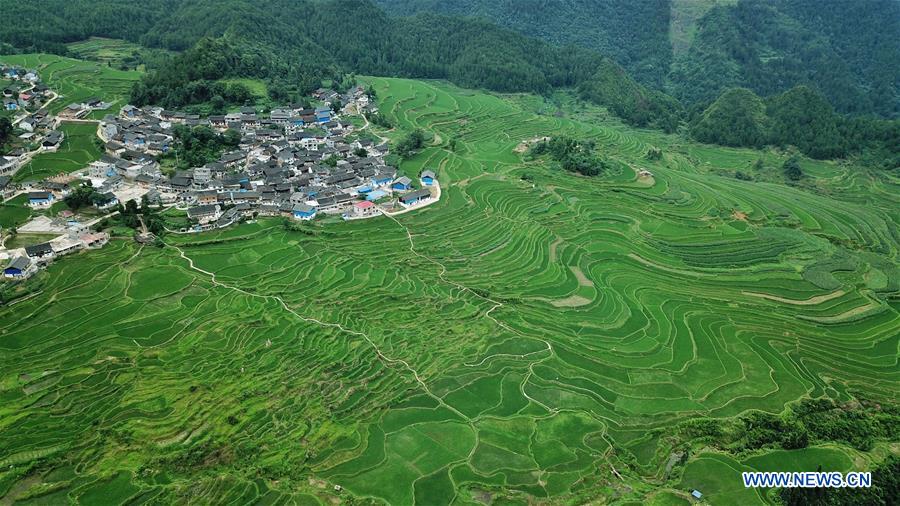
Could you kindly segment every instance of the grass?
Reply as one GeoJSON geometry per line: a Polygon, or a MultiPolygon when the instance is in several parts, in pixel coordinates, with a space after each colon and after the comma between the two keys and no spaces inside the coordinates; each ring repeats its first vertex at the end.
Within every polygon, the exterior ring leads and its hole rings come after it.
{"type": "Polygon", "coordinates": [[[240,84],[246,86],[250,91],[252,95],[258,99],[266,99],[268,96],[268,89],[266,83],[260,79],[242,78],[233,78],[231,79],[223,79],[222,82],[226,84],[240,84]]]}
{"type": "Polygon", "coordinates": [[[349,494],[393,504],[470,504],[483,498],[520,503],[618,502],[681,504],[688,488],[699,488],[713,504],[758,504],[768,499],[740,483],[740,470],[825,459],[858,468],[868,461],[814,450],[788,454],[765,452],[736,458],[699,452],[662,479],[673,446],[666,432],[687,419],[733,417],[751,409],[777,413],[808,395],[848,400],[852,391],[891,405],[897,394],[899,324],[897,251],[897,183],[852,163],[804,162],[825,193],[772,182],[746,182],[720,172],[750,166],[761,156],[776,165],[784,154],[695,145],[675,136],[627,128],[594,109],[560,102],[561,113],[538,114],[522,100],[465,90],[437,82],[372,78],[384,112],[398,125],[394,137],[419,126],[440,139],[403,164],[406,172],[435,167],[444,190],[440,202],[400,217],[314,225],[304,232],[288,232],[276,218],[199,235],[168,234],[165,249],[117,239],[103,249],[62,259],[29,282],[33,293],[0,312],[0,491],[31,482],[78,497],[201,503],[318,502],[327,504],[349,494]],[[584,179],[523,158],[512,150],[524,139],[557,134],[593,139],[616,168],[602,177],[584,179]],[[632,167],[652,170],[653,184],[638,180],[632,167]],[[664,150],[662,160],[646,160],[650,146],[664,150]],[[53,472],[74,466],[78,474],[61,479],[53,472]],[[872,306],[850,322],[834,318],[872,306]],[[553,304],[575,296],[585,300],[577,306],[553,304]]]}
{"type": "Polygon", "coordinates": [[[43,243],[55,238],[61,234],[25,233],[18,233],[18,234],[6,237],[4,241],[4,247],[8,249],[15,249],[43,243]]]}
{"type": "Polygon", "coordinates": [[[27,204],[27,195],[21,194],[7,201],[0,203],[0,228],[7,229],[16,227],[28,221],[32,213],[32,209],[27,204]]]}
{"type": "Polygon", "coordinates": [[[96,37],[92,37],[86,40],[67,44],[68,50],[79,59],[97,62],[108,67],[119,69],[136,67],[135,70],[144,71],[143,61],[148,58],[158,58],[162,56],[174,54],[169,51],[161,49],[151,49],[125,40],[96,37]]]}
{"type": "Polygon", "coordinates": [[[65,136],[63,142],[56,152],[43,152],[35,155],[29,163],[16,172],[13,181],[37,181],[63,173],[70,173],[84,168],[91,162],[100,158],[102,153],[95,143],[97,126],[92,123],[62,123],[59,129],[65,136]]]}
{"type": "Polygon", "coordinates": [[[133,83],[139,79],[141,73],[136,71],[126,71],[115,69],[101,63],[74,59],[50,54],[0,55],[0,62],[38,70],[43,81],[61,96],[48,106],[51,113],[57,113],[72,103],[78,103],[90,97],[99,97],[113,105],[105,111],[93,111],[87,118],[92,119],[99,119],[108,114],[116,114],[122,106],[126,104],[133,83]]]}

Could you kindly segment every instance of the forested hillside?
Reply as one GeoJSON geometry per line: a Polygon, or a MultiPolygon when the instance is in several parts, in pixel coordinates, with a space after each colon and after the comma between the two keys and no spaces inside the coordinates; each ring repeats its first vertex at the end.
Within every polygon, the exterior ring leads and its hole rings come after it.
{"type": "Polygon", "coordinates": [[[624,67],[637,81],[675,96],[686,105],[708,104],[729,87],[747,87],[762,96],[776,95],[800,84],[820,90],[839,113],[876,114],[886,117],[900,116],[900,2],[893,0],[765,0],[715,1],[631,0],[608,1],[598,0],[375,0],[389,12],[400,15],[425,12],[484,17],[513,30],[560,45],[570,44],[599,50],[624,67]],[[672,19],[690,18],[708,8],[694,27],[672,26],[672,19]],[[673,58],[673,45],[689,48],[681,54],[673,58]]]}
{"type": "Polygon", "coordinates": [[[900,122],[873,118],[858,118],[837,114],[824,96],[812,88],[800,85],[780,94],[764,99],[745,88],[732,88],[727,90],[691,123],[690,132],[693,137],[702,142],[741,147],[761,147],[767,145],[786,147],[791,145],[812,158],[832,158],[865,153],[871,165],[894,170],[900,169],[900,122]]]}
{"type": "Polygon", "coordinates": [[[0,24],[0,53],[23,52],[51,52],[65,55],[67,50],[64,44],[86,39],[91,36],[101,36],[124,39],[136,42],[157,23],[185,2],[181,0],[142,0],[138,2],[127,0],[47,0],[40,2],[15,2],[11,0],[0,0],[0,12],[4,12],[4,22],[0,24]]]}
{"type": "Polygon", "coordinates": [[[900,112],[900,3],[895,0],[868,0],[863,2],[799,0],[770,0],[766,1],[740,1],[736,5],[714,7],[700,21],[690,50],[674,63],[667,90],[685,103],[710,102],[728,87],[743,86],[762,96],[778,94],[796,85],[806,85],[821,91],[838,112],[853,114],[874,114],[895,118],[900,112]]]}
{"type": "Polygon", "coordinates": [[[562,48],[497,27],[487,21],[425,13],[413,17],[392,18],[368,0],[293,1],[289,0],[237,0],[217,1],[153,0],[136,10],[120,0],[104,0],[80,9],[64,6],[63,0],[51,0],[52,5],[58,3],[66,21],[53,16],[53,24],[43,23],[39,10],[27,11],[32,38],[9,27],[12,42],[23,50],[64,51],[60,44],[93,36],[124,37],[144,45],[187,52],[151,72],[135,89],[132,100],[139,104],[153,102],[175,107],[206,100],[226,90],[212,90],[211,81],[229,77],[253,77],[282,81],[306,90],[314,88],[322,78],[336,77],[343,72],[406,77],[447,79],[462,86],[500,91],[545,93],[560,87],[579,87],[585,97],[610,108],[628,122],[640,126],[660,126],[672,131],[671,99],[642,87],[602,54],[588,49],[562,48]],[[623,93],[597,93],[591,81],[596,76],[623,93]],[[121,20],[133,15],[141,20],[125,30],[111,21],[119,10],[121,20]],[[623,96],[628,100],[613,103],[610,99],[623,96]]]}
{"type": "Polygon", "coordinates": [[[601,0],[376,0],[388,13],[396,15],[410,15],[422,12],[432,12],[462,16],[481,17],[525,35],[538,38],[560,46],[571,45],[596,50],[610,57],[628,71],[637,81],[649,86],[661,88],[671,63],[672,51],[668,36],[670,9],[669,0],[634,0],[615,2],[601,0]]]}
{"type": "Polygon", "coordinates": [[[139,4],[124,0],[46,0],[39,9],[32,4],[17,6],[1,0],[6,12],[16,9],[17,22],[0,25],[0,52],[67,52],[65,44],[95,36],[121,38],[150,47],[180,51],[179,55],[153,64],[130,98],[137,104],[155,103],[174,108],[221,98],[239,104],[246,91],[216,81],[232,78],[266,79],[271,88],[309,91],[325,79],[339,79],[346,73],[448,80],[465,87],[497,91],[546,93],[559,88],[574,88],[581,98],[604,106],[630,124],[673,132],[687,122],[696,139],[730,145],[794,145],[815,157],[845,156],[878,145],[878,152],[888,152],[897,124],[864,119],[864,115],[900,116],[900,1],[886,0],[864,2],[768,0],[717,3],[704,13],[674,60],[668,33],[671,9],[684,9],[684,4],[664,0],[629,2],[570,0],[487,1],[377,0],[394,14],[416,13],[411,16],[391,16],[369,0],[149,0],[139,4]]]}

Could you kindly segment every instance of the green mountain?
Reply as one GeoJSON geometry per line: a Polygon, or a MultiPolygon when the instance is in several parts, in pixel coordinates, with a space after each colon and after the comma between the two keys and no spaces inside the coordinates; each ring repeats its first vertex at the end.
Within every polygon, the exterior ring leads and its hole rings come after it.
{"type": "Polygon", "coordinates": [[[148,46],[185,52],[153,71],[136,88],[132,98],[138,103],[153,102],[175,107],[204,101],[225,91],[211,88],[210,81],[231,77],[253,77],[284,81],[305,89],[315,88],[322,77],[336,77],[345,72],[386,76],[445,79],[466,87],[505,92],[545,93],[559,87],[579,87],[585,96],[619,113],[625,120],[640,126],[678,124],[670,118],[673,100],[658,93],[647,90],[601,54],[590,49],[562,48],[510,31],[483,20],[427,13],[395,19],[367,0],[292,1],[288,0],[230,0],[222,1],[150,0],[137,11],[121,0],[104,0],[89,8],[71,9],[61,0],[49,0],[54,4],[59,3],[67,23],[40,24],[40,11],[30,11],[23,24],[34,26],[31,39],[10,27],[0,28],[0,34],[9,29],[9,39],[24,50],[42,49],[56,51],[61,44],[91,36],[124,37],[148,46]],[[123,16],[140,15],[141,21],[124,35],[120,26],[109,26],[107,13],[119,9],[123,16]],[[605,86],[627,90],[627,103],[619,104],[620,93],[601,93],[591,81],[599,77],[605,86]]]}
{"type": "Polygon", "coordinates": [[[596,50],[608,56],[622,66],[638,81],[646,85],[661,88],[672,60],[672,51],[668,36],[670,20],[670,6],[668,0],[634,0],[614,2],[605,0],[374,0],[390,14],[404,16],[425,12],[431,12],[459,16],[480,17],[530,37],[534,37],[562,46],[571,45],[596,50]]]}
{"type": "Polygon", "coordinates": [[[761,147],[768,145],[783,147],[793,146],[808,156],[819,159],[834,158],[856,155],[863,157],[869,165],[891,170],[900,170],[900,121],[878,119],[870,117],[854,117],[838,114],[821,93],[807,86],[801,85],[764,100],[747,88],[732,88],[727,90],[691,122],[690,135],[701,142],[738,147],[761,147]]]}
{"type": "Polygon", "coordinates": [[[602,62],[590,79],[582,81],[579,85],[579,92],[582,97],[593,102],[606,105],[611,111],[634,126],[658,128],[670,133],[676,130],[683,115],[682,108],[678,101],[660,92],[643,87],[626,74],[624,70],[609,59],[602,62]]]}
{"type": "Polygon", "coordinates": [[[559,45],[572,45],[598,50],[620,64],[639,82],[674,96],[687,105],[710,103],[728,88],[745,87],[762,96],[776,95],[800,84],[819,90],[840,114],[876,114],[885,117],[900,117],[900,2],[893,0],[869,0],[858,2],[807,0],[509,0],[375,0],[392,14],[403,15],[426,12],[482,17],[523,34],[559,45]]]}
{"type": "Polygon", "coordinates": [[[769,119],[766,112],[766,106],[763,100],[753,92],[745,88],[734,88],[725,91],[715,102],[706,109],[692,125],[690,132],[693,137],[701,142],[732,146],[760,147],[768,143],[770,136],[769,119]]]}
{"type": "Polygon", "coordinates": [[[826,2],[806,0],[770,0],[766,1],[741,1],[736,4],[713,7],[699,22],[690,50],[675,60],[666,90],[686,103],[711,102],[726,88],[742,86],[762,96],[772,96],[798,85],[806,85],[821,92],[838,112],[853,114],[876,114],[886,117],[897,117],[900,113],[900,2],[893,0],[871,0],[863,2],[826,2]]]}
{"type": "Polygon", "coordinates": [[[847,153],[848,143],[840,129],[841,119],[823,96],[806,86],[798,86],[782,94],[770,98],[767,102],[767,111],[772,123],[771,139],[774,144],[793,144],[806,154],[815,158],[827,158],[841,156],[847,153]]]}
{"type": "Polygon", "coordinates": [[[138,5],[124,0],[47,0],[41,9],[28,4],[17,10],[18,22],[0,25],[1,50],[67,52],[65,43],[96,36],[118,37],[150,47],[180,51],[179,56],[151,64],[151,70],[134,89],[132,101],[178,107],[210,101],[239,103],[247,90],[231,89],[217,81],[230,78],[254,78],[268,80],[271,89],[305,91],[317,87],[322,78],[340,79],[347,73],[448,80],[462,86],[504,92],[548,93],[558,88],[574,88],[582,98],[604,106],[630,124],[673,132],[688,117],[695,138],[730,145],[795,145],[810,156],[833,157],[892,144],[896,125],[865,119],[861,115],[899,116],[900,108],[900,22],[900,1],[884,0],[855,3],[842,10],[828,2],[772,0],[702,3],[686,15],[684,1],[642,1],[626,4],[580,0],[534,0],[519,2],[377,0],[393,13],[413,16],[391,16],[370,0],[149,0],[138,5]],[[673,60],[669,35],[659,39],[673,19],[678,20],[679,55],[673,60]],[[745,92],[721,94],[736,87],[766,98],[765,124],[761,124],[760,101],[745,92]],[[861,117],[851,122],[834,112],[861,117]],[[781,96],[800,85],[804,91],[781,96]],[[682,103],[692,114],[685,116],[682,103]]]}

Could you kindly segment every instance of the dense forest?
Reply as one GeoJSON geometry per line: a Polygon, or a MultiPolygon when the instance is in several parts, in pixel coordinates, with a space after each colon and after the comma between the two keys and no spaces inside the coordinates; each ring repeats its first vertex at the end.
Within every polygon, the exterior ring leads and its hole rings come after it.
{"type": "Polygon", "coordinates": [[[718,6],[711,9],[700,21],[690,50],[682,57],[675,59],[666,90],[686,104],[709,103],[728,87],[745,87],[762,96],[772,96],[798,85],[806,85],[822,93],[838,112],[856,115],[875,114],[890,118],[900,116],[900,3],[895,0],[869,0],[862,2],[807,0],[741,0],[734,5],[718,6]]]}
{"type": "Polygon", "coordinates": [[[897,170],[900,166],[900,122],[866,117],[850,117],[836,113],[828,101],[818,91],[806,86],[797,86],[785,92],[765,99],[745,88],[728,89],[690,123],[690,134],[696,139],[704,142],[736,147],[795,146],[803,153],[814,158],[832,158],[864,153],[879,153],[870,163],[874,165],[897,170]]]}
{"type": "Polygon", "coordinates": [[[599,65],[591,78],[578,83],[579,96],[592,102],[606,105],[608,109],[634,126],[658,128],[670,133],[677,130],[684,113],[680,103],[673,98],[658,91],[643,87],[626,74],[623,69],[610,60],[604,59],[599,65]]]}
{"type": "Polygon", "coordinates": [[[283,100],[317,87],[323,78],[341,81],[349,73],[449,80],[462,86],[496,91],[546,93],[559,88],[574,88],[581,98],[602,105],[632,125],[673,132],[687,122],[690,134],[701,141],[734,146],[794,145],[812,157],[836,157],[863,152],[886,167],[897,167],[897,123],[873,119],[868,116],[897,117],[900,109],[900,1],[882,0],[855,3],[775,0],[743,1],[711,7],[699,20],[689,48],[673,58],[667,32],[669,0],[643,0],[626,4],[588,0],[483,1],[377,0],[393,13],[416,15],[392,17],[369,0],[147,0],[138,4],[127,0],[46,0],[40,9],[33,4],[16,5],[17,22],[0,25],[0,51],[45,51],[67,54],[66,43],[94,36],[121,38],[149,47],[179,51],[174,57],[161,58],[135,87],[130,100],[137,104],[155,103],[174,108],[192,104],[240,104],[248,98],[248,90],[226,79],[247,77],[265,79],[283,100]]]}
{"type": "Polygon", "coordinates": [[[658,0],[375,0],[390,13],[398,15],[432,12],[485,18],[523,34],[559,45],[571,45],[598,50],[626,69],[638,82],[677,97],[685,106],[706,106],[728,88],[745,87],[762,96],[772,96],[798,85],[807,85],[822,93],[838,112],[857,115],[874,114],[890,118],[900,116],[900,3],[895,0],[868,0],[861,2],[841,0],[740,0],[733,2],[658,0]],[[679,11],[689,9],[702,14],[694,27],[674,27],[679,11]],[[692,34],[686,42],[688,49],[684,54],[673,54],[678,28],[692,34]]]}
{"type": "Polygon", "coordinates": [[[100,14],[122,7],[129,17],[133,12],[118,0],[103,0],[83,9],[63,8],[69,27],[64,30],[55,24],[45,25],[50,33],[41,34],[41,29],[31,30],[32,38],[13,39],[25,50],[61,50],[53,45],[94,35],[127,38],[148,46],[185,52],[151,71],[133,93],[132,99],[137,105],[151,102],[173,107],[202,102],[217,96],[229,103],[228,89],[215,88],[214,81],[232,77],[257,77],[287,82],[301,90],[313,89],[322,78],[334,78],[345,72],[406,77],[446,79],[465,87],[486,88],[494,91],[546,93],[558,87],[578,87],[586,98],[607,106],[630,123],[640,126],[659,126],[672,130],[672,100],[658,92],[650,91],[630,78],[619,66],[590,49],[562,48],[498,27],[488,21],[427,13],[395,19],[367,0],[292,1],[288,0],[237,0],[217,1],[151,0],[133,14],[141,19],[125,34],[120,26],[109,26],[109,16],[100,14]]]}
{"type": "Polygon", "coordinates": [[[619,2],[604,0],[374,0],[391,15],[406,16],[424,12],[483,18],[527,36],[541,39],[559,46],[575,46],[595,50],[609,57],[627,70],[634,79],[645,85],[661,89],[672,59],[672,51],[668,36],[670,17],[670,3],[666,0],[631,0],[619,2]]]}

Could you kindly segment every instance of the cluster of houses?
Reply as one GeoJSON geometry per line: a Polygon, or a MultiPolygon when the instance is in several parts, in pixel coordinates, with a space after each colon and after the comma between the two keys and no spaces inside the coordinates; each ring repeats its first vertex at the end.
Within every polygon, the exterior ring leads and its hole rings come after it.
{"type": "Polygon", "coordinates": [[[35,273],[42,266],[58,257],[84,249],[93,249],[100,248],[108,242],[110,236],[103,232],[92,232],[83,227],[71,227],[68,233],[51,241],[24,247],[24,255],[15,256],[11,259],[3,271],[4,278],[12,280],[21,280],[26,279],[35,273]]]}
{"type": "MultiPolygon", "coordinates": [[[[246,217],[285,215],[300,220],[311,220],[319,214],[343,214],[348,218],[366,217],[378,213],[375,202],[397,196],[399,205],[408,206],[430,197],[429,191],[414,191],[412,179],[397,176],[396,169],[385,164],[388,146],[354,134],[354,126],[328,105],[310,108],[301,105],[277,107],[264,116],[251,107],[222,116],[202,117],[158,108],[141,108],[125,105],[118,116],[107,115],[101,122],[100,133],[104,141],[106,154],[88,167],[88,175],[101,192],[114,192],[122,185],[133,185],[146,190],[151,202],[186,205],[193,232],[227,226],[246,217]],[[175,125],[206,126],[221,132],[230,129],[241,133],[240,143],[234,150],[223,154],[217,161],[165,176],[154,158],[169,151],[175,142],[175,125]]],[[[372,111],[374,107],[360,86],[343,95],[327,90],[317,90],[316,98],[326,101],[330,97],[345,104],[341,111],[372,111]]],[[[422,173],[421,186],[434,184],[434,172],[427,171],[422,173]]]]}
{"type": "MultiPolygon", "coordinates": [[[[321,88],[314,95],[323,105],[314,108],[301,105],[278,107],[263,115],[249,107],[225,115],[205,117],[152,107],[142,108],[126,105],[118,115],[108,115],[99,123],[98,134],[105,144],[104,154],[81,173],[99,192],[93,206],[105,210],[131,198],[147,197],[153,203],[176,205],[186,211],[192,227],[183,231],[199,231],[228,226],[251,216],[282,216],[309,221],[322,214],[336,214],[350,220],[380,215],[379,203],[389,201],[391,206],[414,207],[432,198],[430,186],[438,184],[434,171],[424,170],[415,182],[384,162],[389,147],[356,133],[352,123],[341,118],[342,114],[362,114],[376,110],[361,87],[356,87],[343,94],[321,88]],[[176,125],[207,126],[220,132],[238,131],[241,139],[233,150],[223,153],[217,161],[165,175],[156,158],[174,148],[176,125]],[[339,112],[331,106],[342,103],[339,112]]],[[[108,239],[107,234],[89,231],[71,219],[66,233],[49,242],[26,247],[23,255],[15,251],[3,273],[6,279],[25,279],[52,259],[81,249],[101,247],[108,239]]],[[[37,210],[53,208],[53,204],[66,196],[79,181],[71,177],[59,177],[32,185],[27,194],[27,205],[37,210]]],[[[27,131],[39,134],[40,150],[52,150],[62,142],[64,136],[54,129],[60,121],[42,110],[21,119],[27,131]]],[[[85,110],[102,109],[105,105],[98,98],[68,107],[60,116],[80,117],[85,110]]],[[[0,159],[0,187],[8,184],[10,177],[4,175],[4,167],[22,163],[28,153],[12,153],[0,159]]],[[[14,74],[30,80],[17,68],[14,74]]]]}
{"type": "Polygon", "coordinates": [[[60,119],[81,119],[88,115],[91,111],[98,110],[108,110],[111,104],[104,102],[99,97],[89,97],[79,102],[70,103],[58,115],[60,119]]]}
{"type": "Polygon", "coordinates": [[[18,67],[0,65],[0,77],[11,82],[2,88],[3,104],[3,109],[9,111],[19,111],[28,108],[40,108],[46,99],[50,98],[53,94],[48,87],[40,83],[40,78],[36,72],[18,67]]]}
{"type": "Polygon", "coordinates": [[[0,78],[8,82],[3,85],[2,90],[3,109],[17,113],[16,127],[24,132],[19,137],[28,145],[32,145],[34,149],[15,148],[0,156],[0,176],[11,175],[27,163],[33,151],[55,151],[60,145],[63,139],[62,134],[54,129],[58,126],[58,119],[49,114],[44,107],[54,96],[54,92],[42,83],[36,72],[21,68],[0,65],[0,78]]]}
{"type": "Polygon", "coordinates": [[[43,114],[39,112],[22,121],[16,126],[28,130],[22,137],[35,145],[35,149],[31,151],[21,148],[15,148],[0,157],[0,175],[11,175],[27,163],[31,155],[37,152],[56,152],[65,138],[63,132],[51,129],[55,126],[50,122],[40,123],[34,118],[43,114]],[[30,130],[26,129],[26,125],[32,128],[30,130]]]}

